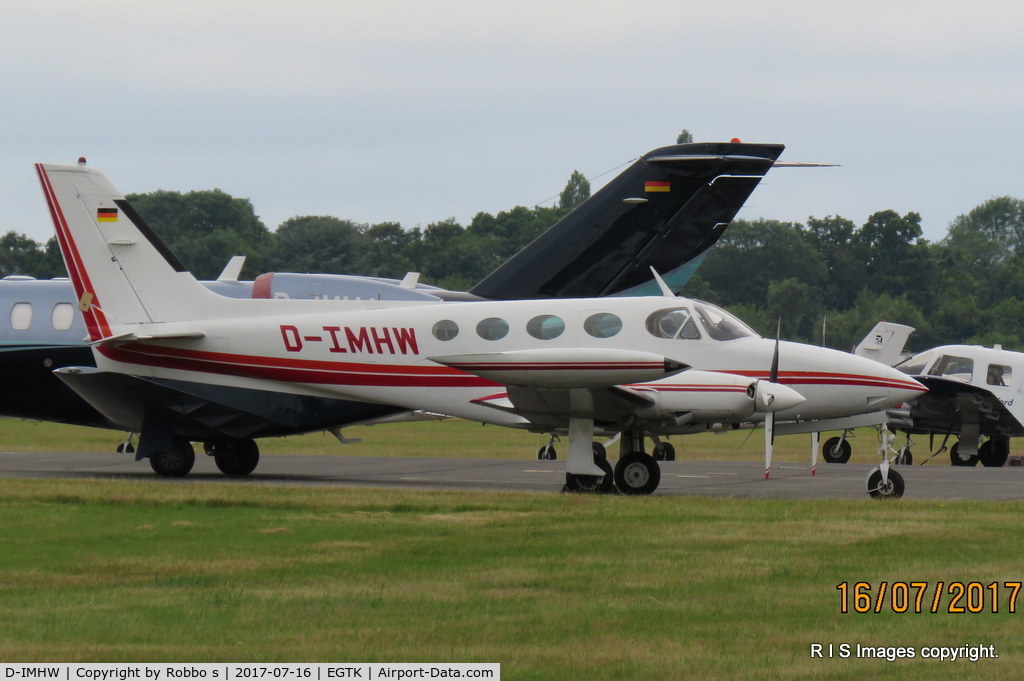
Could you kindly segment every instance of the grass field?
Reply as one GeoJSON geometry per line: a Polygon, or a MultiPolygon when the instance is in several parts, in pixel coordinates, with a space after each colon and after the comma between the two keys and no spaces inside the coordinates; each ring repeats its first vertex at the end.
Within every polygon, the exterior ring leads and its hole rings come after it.
{"type": "MultiPolygon", "coordinates": [[[[180,481],[0,480],[0,661],[500,662],[506,679],[1018,679],[1024,659],[1024,593],[1011,614],[1005,582],[1022,580],[1023,503],[807,501],[673,497],[629,498],[542,494],[277,487],[180,481]],[[930,590],[922,613],[894,613],[887,599],[878,612],[841,614],[838,583],[864,581],[877,587],[881,581],[998,583],[997,613],[986,599],[981,612],[950,613],[948,594],[932,614],[930,590]],[[915,647],[993,645],[1000,659],[976,661],[811,659],[811,644],[915,647]]],[[[533,456],[538,436],[453,422],[345,430],[367,442],[342,448],[330,435],[280,440],[292,451],[326,449],[354,454],[533,456]]],[[[47,434],[55,451],[84,451],[87,436],[103,451],[117,440],[116,434],[10,421],[0,423],[3,450],[23,449],[32,434],[47,434]]],[[[754,461],[761,455],[759,435],[734,434],[675,440],[689,458],[717,458],[713,446],[754,461]]],[[[854,460],[866,460],[873,448],[873,435],[863,435],[854,460]]],[[[806,459],[806,438],[793,436],[789,455],[806,459]]]]}
{"type": "Polygon", "coordinates": [[[863,679],[1017,679],[1024,655],[1020,618],[1001,601],[998,614],[892,613],[840,614],[839,581],[1019,581],[1023,506],[1018,503],[801,502],[726,499],[585,497],[567,495],[299,488],[153,482],[0,480],[3,546],[0,556],[0,659],[10,661],[381,661],[499,662],[507,679],[863,679]],[[917,646],[994,645],[1000,659],[971,662],[810,659],[812,643],[917,646]]]}

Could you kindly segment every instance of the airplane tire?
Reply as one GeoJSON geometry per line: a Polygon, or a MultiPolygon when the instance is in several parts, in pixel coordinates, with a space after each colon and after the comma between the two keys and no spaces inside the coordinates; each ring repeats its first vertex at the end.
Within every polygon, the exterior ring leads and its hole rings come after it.
{"type": "MultiPolygon", "coordinates": [[[[595,463],[599,460],[607,460],[607,455],[606,448],[602,444],[597,442],[593,442],[592,445],[593,452],[595,459],[595,463]]],[[[611,470],[609,466],[609,471],[611,470]]]]}
{"type": "Polygon", "coordinates": [[[988,467],[1000,467],[1004,466],[1009,456],[1009,440],[1006,438],[1000,438],[992,437],[979,447],[979,459],[983,466],[988,467]]]}
{"type": "Polygon", "coordinates": [[[913,456],[911,450],[906,449],[895,457],[892,461],[893,464],[898,465],[913,465],[913,456]]]}
{"type": "Polygon", "coordinates": [[[541,447],[538,451],[537,456],[538,460],[557,460],[557,454],[553,445],[548,444],[541,447]]]}
{"type": "Polygon", "coordinates": [[[959,443],[954,443],[950,449],[950,461],[952,466],[956,466],[971,467],[976,466],[979,460],[979,456],[977,455],[972,456],[966,460],[961,459],[958,452],[959,450],[959,443]]]}
{"type": "Polygon", "coordinates": [[[258,465],[259,459],[259,449],[255,441],[251,439],[244,439],[225,443],[217,443],[212,449],[216,466],[225,475],[231,477],[244,477],[252,473],[258,465]]]}
{"type": "Polygon", "coordinates": [[[871,497],[877,499],[896,499],[902,497],[905,489],[905,484],[901,475],[895,470],[890,467],[887,483],[883,485],[882,480],[882,475],[880,469],[875,468],[868,477],[868,492],[871,497]]]}
{"type": "Polygon", "coordinates": [[[612,468],[605,458],[599,458],[595,450],[594,463],[606,473],[602,476],[578,475],[567,473],[564,491],[576,493],[591,494],[608,494],[614,492],[614,481],[612,468]]]}
{"type": "Polygon", "coordinates": [[[195,462],[195,454],[191,443],[186,440],[175,439],[167,451],[153,453],[149,457],[150,465],[154,472],[163,477],[184,477],[190,472],[195,462]]]}
{"type": "Polygon", "coordinates": [[[671,443],[663,442],[655,445],[652,452],[653,457],[657,461],[676,461],[676,452],[674,447],[671,443]]]}
{"type": "Polygon", "coordinates": [[[829,463],[847,463],[852,455],[852,448],[849,442],[839,437],[834,437],[826,440],[822,449],[822,454],[825,461],[829,463]]]}
{"type": "Polygon", "coordinates": [[[660,482],[661,473],[660,467],[653,457],[641,452],[630,452],[621,457],[616,464],[614,471],[615,485],[622,494],[629,495],[649,495],[656,490],[660,482]]]}

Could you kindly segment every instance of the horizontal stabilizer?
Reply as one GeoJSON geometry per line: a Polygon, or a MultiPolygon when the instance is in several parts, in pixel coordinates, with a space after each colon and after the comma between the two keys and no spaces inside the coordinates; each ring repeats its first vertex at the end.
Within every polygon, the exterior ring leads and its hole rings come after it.
{"type": "Polygon", "coordinates": [[[96,340],[91,343],[93,345],[109,345],[127,342],[142,341],[152,341],[156,340],[165,341],[191,341],[200,339],[205,337],[204,333],[196,331],[189,331],[185,332],[173,332],[148,334],[124,333],[96,340]]]}

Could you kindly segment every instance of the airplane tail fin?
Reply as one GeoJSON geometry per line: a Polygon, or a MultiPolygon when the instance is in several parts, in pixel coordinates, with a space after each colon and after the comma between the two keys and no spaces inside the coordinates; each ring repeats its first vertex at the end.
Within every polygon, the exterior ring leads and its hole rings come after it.
{"type": "Polygon", "coordinates": [[[491,299],[594,297],[619,294],[657,294],[658,288],[649,273],[653,266],[678,293],[703,255],[716,241],[784,149],[784,145],[731,142],[674,145],[649,152],[470,290],[472,294],[491,299]]]}
{"type": "Polygon", "coordinates": [[[58,241],[91,341],[102,340],[124,332],[123,325],[215,318],[225,299],[209,291],[196,280],[101,172],[78,165],[36,164],[36,169],[53,221],[58,241]]]}
{"type": "Polygon", "coordinates": [[[906,325],[882,321],[876,324],[873,328],[858,345],[854,351],[855,355],[875,360],[892,367],[900,360],[905,344],[914,328],[906,325]]]}

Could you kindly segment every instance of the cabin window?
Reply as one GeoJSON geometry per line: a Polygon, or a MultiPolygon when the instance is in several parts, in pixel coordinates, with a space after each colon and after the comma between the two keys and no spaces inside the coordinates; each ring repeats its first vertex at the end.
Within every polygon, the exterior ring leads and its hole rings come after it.
{"type": "Polygon", "coordinates": [[[1004,365],[990,364],[987,371],[987,383],[988,385],[1005,387],[1011,385],[1012,367],[1004,365]]]}
{"type": "Polygon", "coordinates": [[[74,320],[74,308],[70,303],[62,302],[56,304],[53,309],[51,315],[52,326],[54,330],[67,330],[71,328],[74,320]]]}
{"type": "Polygon", "coordinates": [[[505,337],[509,330],[509,324],[505,319],[493,318],[487,318],[478,323],[476,329],[479,336],[484,339],[494,341],[505,337]]]}
{"type": "Polygon", "coordinates": [[[564,332],[565,324],[561,318],[551,315],[540,315],[530,320],[527,324],[527,332],[533,337],[542,340],[548,340],[556,338],[564,332]]]}
{"type": "Polygon", "coordinates": [[[690,310],[686,308],[669,308],[654,312],[647,318],[646,327],[651,334],[658,338],[673,339],[677,338],[690,339],[700,339],[700,333],[692,317],[690,310]]]}
{"type": "Polygon", "coordinates": [[[972,381],[973,375],[973,359],[947,355],[943,355],[929,372],[930,375],[939,376],[945,376],[968,382],[972,381]]]}
{"type": "Polygon", "coordinates": [[[616,315],[609,313],[598,313],[590,316],[584,322],[584,329],[590,335],[596,338],[609,338],[619,333],[622,328],[622,320],[616,315]]]}
{"type": "Polygon", "coordinates": [[[14,304],[11,310],[10,317],[11,327],[16,330],[27,330],[30,326],[32,321],[33,311],[31,303],[24,302],[20,302],[14,304]]]}
{"type": "Polygon", "coordinates": [[[459,327],[453,320],[441,320],[434,324],[432,329],[432,333],[435,338],[442,341],[448,341],[453,339],[459,334],[459,327]]]}

